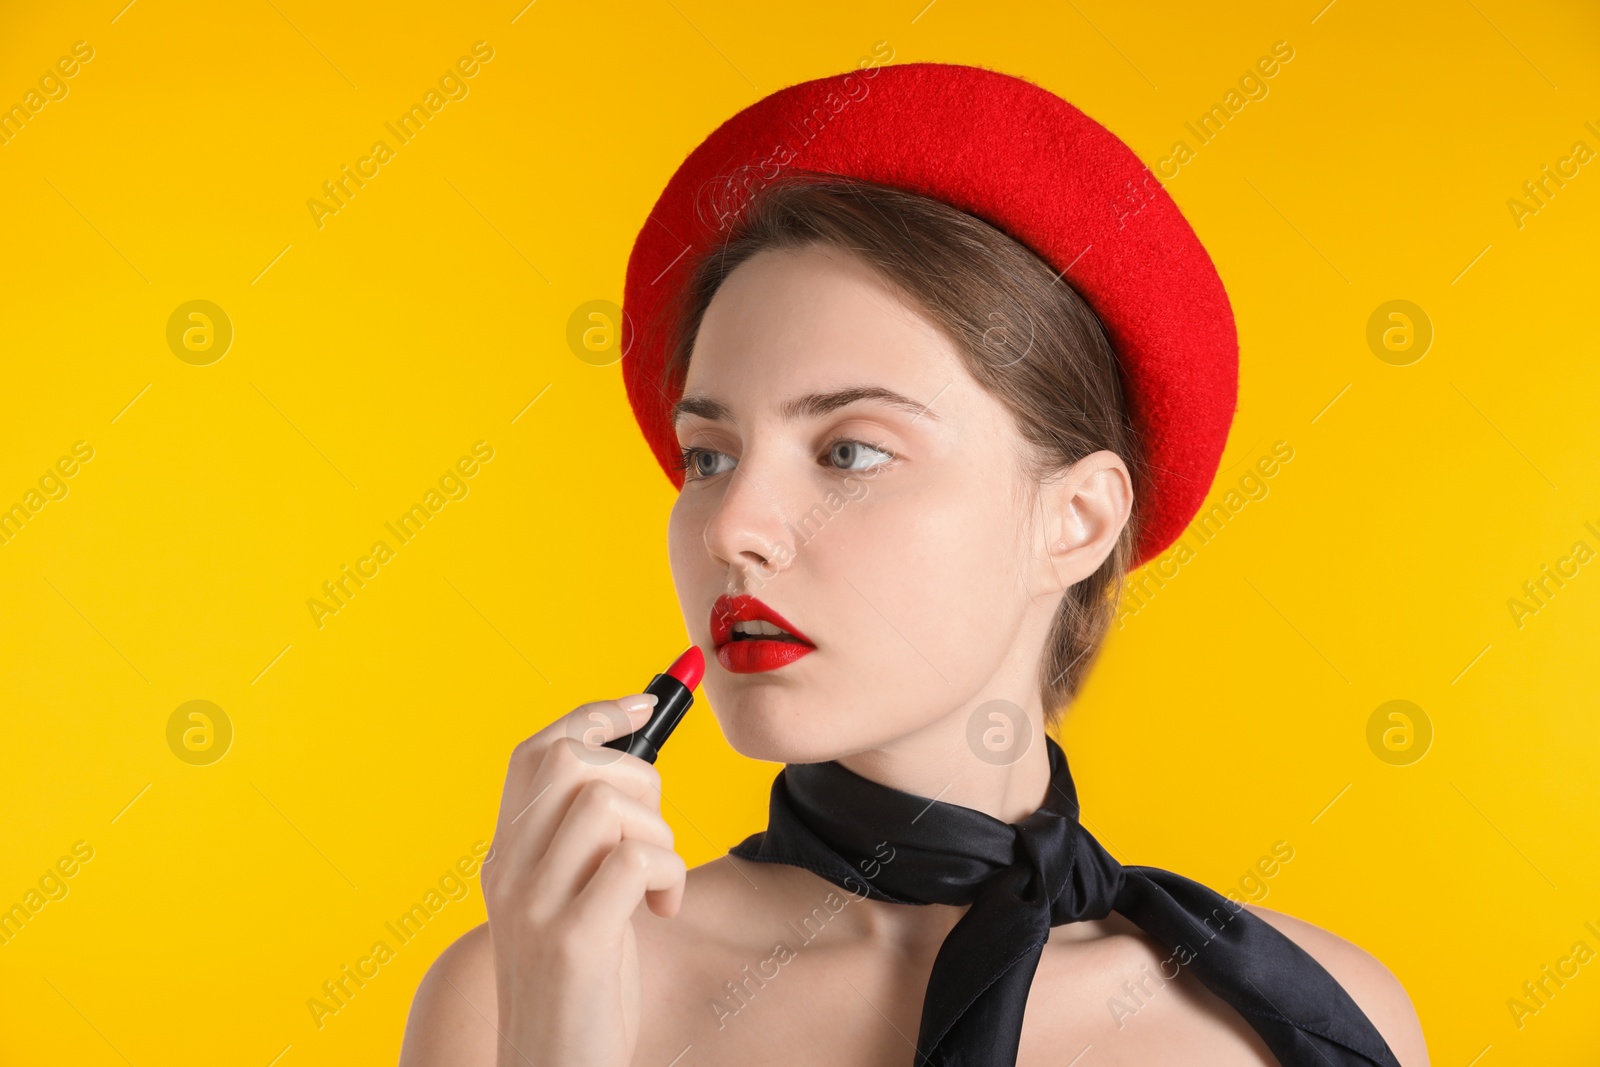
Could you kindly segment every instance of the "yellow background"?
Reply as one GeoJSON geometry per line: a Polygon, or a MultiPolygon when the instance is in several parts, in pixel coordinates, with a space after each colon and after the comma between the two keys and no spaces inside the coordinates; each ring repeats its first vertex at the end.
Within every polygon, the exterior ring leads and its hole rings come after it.
{"type": "MultiPolygon", "coordinates": [[[[78,840],[95,854],[0,952],[0,1062],[306,1065],[394,1061],[412,991],[433,957],[484,914],[476,880],[319,1030],[306,1004],[491,832],[506,757],[515,742],[582,701],[635,692],[685,644],[662,536],[673,493],[631,421],[617,365],[593,367],[567,346],[567,318],[585,301],[620,300],[626,256],[648,209],[683,155],[727,115],[780,86],[853,67],[884,40],[894,59],[972,62],[1032,78],[1100,119],[1153,165],[1281,39],[1295,56],[1168,185],[1215,259],[1236,307],[1242,347],[1241,404],[1214,499],[1282,439],[1295,458],[1115,634],[1064,732],[1091,827],[1123,861],[1166,866],[1228,890],[1281,840],[1295,851],[1255,899],[1332,929],[1382,958],[1411,991],[1437,1065],[1579,1064],[1600,1049],[1600,963],[1589,963],[1519,1029],[1506,1003],[1600,926],[1595,705],[1600,563],[1590,562],[1519,628],[1507,603],[1580,540],[1600,551],[1594,295],[1600,164],[1590,162],[1520,228],[1506,203],[1581,140],[1600,151],[1596,9],[1578,2],[1183,6],[823,3],[770,9],[684,0],[627,5],[196,3],[110,0],[90,5],[7,4],[0,20],[0,104],[16,103],[81,39],[95,55],[0,153],[6,232],[0,266],[0,506],[16,502],[80,439],[95,454],[0,552],[0,907],[19,901],[78,840]],[[428,527],[319,630],[305,606],[480,439],[495,455],[428,527]],[[481,39],[495,57],[320,230],[306,205],[481,39]],[[1416,302],[1436,330],[1425,358],[1402,368],[1379,360],[1365,341],[1369,315],[1391,298],[1416,302]],[[192,367],[166,346],[168,316],[194,298],[222,306],[236,333],[224,359],[192,367]],[[1389,699],[1414,701],[1435,733],[1421,761],[1394,767],[1367,747],[1367,720],[1389,699]],[[223,708],[235,735],[221,761],[193,767],[167,747],[168,718],[197,698],[223,708]]],[[[735,755],[701,706],[663,759],[670,822],[691,865],[709,860],[763,825],[772,766],[735,755]]]]}

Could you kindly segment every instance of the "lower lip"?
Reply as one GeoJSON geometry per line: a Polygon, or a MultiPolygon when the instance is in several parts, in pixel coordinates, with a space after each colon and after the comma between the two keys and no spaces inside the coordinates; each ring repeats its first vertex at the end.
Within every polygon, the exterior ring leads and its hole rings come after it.
{"type": "Polygon", "coordinates": [[[777,669],[795,661],[814,650],[814,646],[794,642],[765,640],[734,640],[724,644],[716,650],[716,657],[720,665],[732,673],[741,674],[759,673],[777,669]]]}

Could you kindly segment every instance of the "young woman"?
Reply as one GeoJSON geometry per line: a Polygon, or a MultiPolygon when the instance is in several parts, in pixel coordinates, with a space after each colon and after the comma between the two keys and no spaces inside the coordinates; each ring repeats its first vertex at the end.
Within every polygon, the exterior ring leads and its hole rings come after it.
{"type": "MultiPolygon", "coordinates": [[[[1260,907],[1240,907],[1173,873],[1116,864],[1081,826],[1065,757],[1047,733],[1078,690],[1111,620],[1123,575],[1182,529],[1209,483],[1232,412],[1232,379],[1220,421],[1201,390],[1163,416],[1151,401],[1196,363],[1161,359],[1157,339],[1196,307],[1215,319],[1227,308],[1157,286],[1114,293],[1096,279],[1155,276],[1199,247],[1157,241],[1155,275],[1116,257],[1067,283],[1068,256],[1032,225],[1035,202],[1000,203],[1024,174],[996,165],[987,194],[847,162],[970,143],[984,119],[969,92],[975,82],[1004,116],[1048,93],[1005,75],[936,63],[882,68],[868,95],[835,78],[788,89],[742,113],[754,145],[831,93],[847,101],[805,147],[711,212],[691,165],[726,166],[726,126],[684,164],[670,189],[678,216],[652,215],[668,231],[696,204],[698,251],[671,274],[635,249],[628,293],[657,359],[626,370],[636,413],[653,445],[670,424],[682,486],[667,529],[671,568],[689,635],[708,655],[703,690],[731,746],[749,757],[781,763],[767,832],[690,871],[673,849],[653,766],[596,745],[641,726],[650,712],[640,695],[582,705],[520,744],[512,755],[483,884],[489,920],[451,945],[424,977],[408,1020],[401,1067],[773,1064],[1150,1064],[1427,1064],[1418,1019],[1396,978],[1363,950],[1315,926],[1260,907]],[[1186,491],[1175,473],[1180,448],[1199,452],[1205,483],[1186,491]],[[640,296],[660,279],[670,296],[640,296]]],[[[1177,210],[1158,188],[1143,223],[1167,235],[1177,210]]],[[[1057,117],[1111,135],[1053,96],[1032,125],[1057,117]]],[[[1134,223],[1114,211],[1087,234],[1107,244],[1134,223]]],[[[1052,139],[1057,164],[1086,154],[1082,137],[1052,139]]],[[[1041,154],[1025,125],[1017,161],[1041,154]]],[[[1198,361],[1222,380],[1228,363],[1198,361]]]]}

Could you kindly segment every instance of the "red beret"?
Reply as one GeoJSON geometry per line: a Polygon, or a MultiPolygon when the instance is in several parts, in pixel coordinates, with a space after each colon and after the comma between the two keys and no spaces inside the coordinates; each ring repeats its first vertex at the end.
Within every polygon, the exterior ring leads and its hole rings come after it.
{"type": "Polygon", "coordinates": [[[988,222],[1035,252],[1064,276],[1098,314],[1119,357],[1128,408],[1150,470],[1149,482],[1135,487],[1144,510],[1136,563],[1146,563],[1174,541],[1197,512],[1215,476],[1237,404],[1238,348],[1230,301],[1209,255],[1165,189],[1123,141],[1068,102],[1027,80],[973,66],[912,62],[854,71],[797,84],[760,99],[723,123],[689,154],[669,181],[635,241],[626,271],[624,380],[630,404],[648,443],[675,486],[681,487],[679,448],[669,414],[678,397],[664,395],[658,383],[669,340],[661,318],[700,255],[723,239],[748,194],[786,168],[833,173],[904,189],[948,203],[988,222]]]}

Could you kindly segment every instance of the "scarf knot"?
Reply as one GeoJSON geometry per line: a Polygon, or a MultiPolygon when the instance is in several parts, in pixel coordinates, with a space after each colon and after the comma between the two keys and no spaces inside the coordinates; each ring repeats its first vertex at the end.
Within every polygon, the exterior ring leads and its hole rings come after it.
{"type": "Polygon", "coordinates": [[[1124,882],[1123,868],[1076,819],[1049,809],[1041,809],[1014,825],[1018,850],[1044,893],[1043,902],[1048,913],[1047,927],[1088,920],[1102,919],[1113,911],[1124,882]]]}

